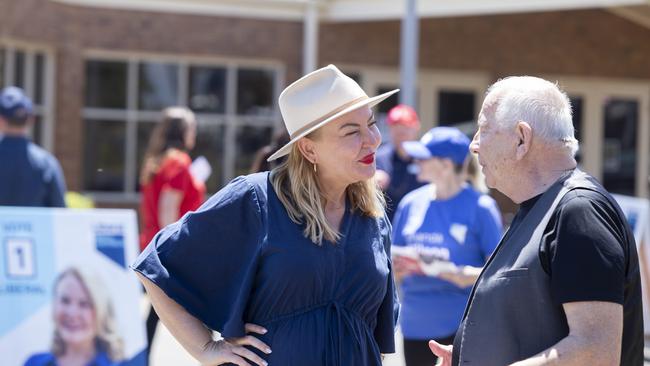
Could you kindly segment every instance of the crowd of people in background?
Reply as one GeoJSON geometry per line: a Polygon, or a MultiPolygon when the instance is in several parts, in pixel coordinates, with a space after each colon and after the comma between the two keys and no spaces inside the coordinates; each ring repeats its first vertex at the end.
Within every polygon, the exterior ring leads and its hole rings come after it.
{"type": "MultiPolygon", "coordinates": [[[[601,346],[617,345],[609,360],[637,366],[642,342],[638,265],[632,237],[621,211],[600,184],[576,168],[570,104],[561,89],[539,78],[510,78],[491,86],[482,109],[473,141],[456,127],[434,127],[419,137],[422,122],[412,107],[400,104],[381,117],[370,109],[396,91],[369,98],[357,83],[331,65],[299,79],[281,94],[280,107],[286,128],[273,136],[256,154],[248,176],[237,178],[206,202],[206,185],[193,174],[190,153],[196,144],[197,122],[193,111],[180,106],[166,108],[150,137],[140,174],[140,257],[134,267],[164,323],[173,327],[172,333],[195,358],[207,362],[240,362],[245,359],[260,365],[270,358],[277,365],[298,358],[305,364],[315,364],[313,344],[326,344],[325,364],[377,365],[383,353],[393,352],[395,321],[401,328],[406,366],[429,366],[439,360],[444,365],[473,362],[483,365],[514,362],[524,352],[526,357],[559,357],[539,347],[556,345],[579,362],[592,360],[585,352],[591,347],[566,343],[567,334],[601,346]],[[476,156],[487,175],[487,186],[498,190],[522,206],[506,236],[497,203],[489,196],[476,156]],[[481,360],[482,339],[493,330],[501,352],[481,360]],[[528,338],[526,327],[552,325],[542,342],[528,338]],[[592,337],[594,316],[604,319],[610,331],[596,339],[592,337]],[[519,296],[518,291],[546,304],[545,308],[522,298],[520,305],[504,303],[519,296]],[[244,307],[268,323],[245,323],[244,307]],[[223,333],[227,340],[213,342],[204,325],[223,333]],[[386,123],[389,134],[382,145],[377,123],[386,123]],[[536,319],[504,319],[511,315],[527,313],[526,306],[536,319]],[[217,220],[244,220],[225,230],[217,220]],[[370,251],[352,237],[361,237],[374,243],[370,251]],[[336,260],[342,253],[352,259],[342,268],[336,260]],[[490,315],[491,303],[510,310],[490,315]],[[525,110],[536,102],[544,105],[538,110],[525,110]],[[576,275],[574,263],[580,263],[582,275],[576,275]],[[499,290],[506,278],[512,286],[499,290]],[[346,283],[344,292],[332,284],[346,283]],[[509,122],[511,131],[498,133],[509,122]],[[279,261],[272,254],[285,252],[279,261]],[[331,84],[342,89],[333,94],[331,84]],[[280,287],[277,277],[287,277],[280,287]],[[388,266],[379,265],[388,256],[388,266]],[[364,254],[376,258],[366,262],[364,254]]],[[[66,184],[59,162],[50,153],[30,141],[29,131],[34,120],[33,104],[21,89],[9,86],[0,92],[0,206],[65,207],[66,184]]],[[[121,358],[121,339],[110,338],[110,319],[99,313],[111,305],[94,296],[92,283],[73,267],[58,276],[54,289],[53,309],[55,321],[66,316],[66,301],[93,303],[86,318],[103,324],[87,324],[96,331],[78,342],[93,347],[94,364],[103,365],[121,358]]],[[[72,356],[66,344],[81,337],[82,330],[72,332],[57,324],[51,352],[35,355],[26,365],[66,364],[72,356]]],[[[159,317],[151,306],[146,322],[148,352],[152,344],[159,317]]]]}

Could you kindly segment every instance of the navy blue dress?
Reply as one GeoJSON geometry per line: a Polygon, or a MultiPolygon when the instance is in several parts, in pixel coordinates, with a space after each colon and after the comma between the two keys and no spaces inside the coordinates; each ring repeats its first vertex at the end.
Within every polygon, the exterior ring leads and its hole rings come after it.
{"type": "Polygon", "coordinates": [[[385,218],[371,218],[346,209],[340,228],[342,239],[336,244],[325,241],[319,247],[303,236],[303,226],[293,223],[275,193],[266,172],[237,178],[207,201],[197,212],[189,213],[176,223],[158,233],[132,267],[155,283],[169,296],[212,329],[218,331],[225,337],[239,337],[244,335],[244,324],[249,322],[261,325],[268,329],[268,334],[259,336],[273,351],[269,356],[254,350],[272,366],[351,366],[381,365],[380,353],[394,353],[394,332],[398,306],[390,265],[390,225],[385,218]]]}

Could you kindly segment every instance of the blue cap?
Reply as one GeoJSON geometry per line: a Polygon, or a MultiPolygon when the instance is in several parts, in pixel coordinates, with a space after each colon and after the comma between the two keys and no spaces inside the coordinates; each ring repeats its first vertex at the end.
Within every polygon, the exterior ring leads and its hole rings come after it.
{"type": "Polygon", "coordinates": [[[408,155],[415,159],[424,160],[434,157],[443,158],[447,158],[460,165],[464,162],[469,151],[470,140],[465,134],[458,129],[453,127],[435,127],[430,130],[418,141],[408,141],[401,144],[408,155]]]}
{"type": "Polygon", "coordinates": [[[0,116],[8,120],[17,121],[25,120],[32,114],[33,110],[32,101],[27,97],[22,89],[14,86],[10,86],[3,89],[0,93],[0,116]]]}

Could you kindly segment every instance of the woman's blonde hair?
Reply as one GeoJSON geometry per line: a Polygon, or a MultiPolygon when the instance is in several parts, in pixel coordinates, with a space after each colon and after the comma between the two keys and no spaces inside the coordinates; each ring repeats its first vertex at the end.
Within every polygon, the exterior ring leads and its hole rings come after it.
{"type": "MultiPolygon", "coordinates": [[[[271,171],[271,182],[279,199],[287,211],[291,220],[297,224],[305,226],[303,235],[319,246],[324,239],[335,243],[341,238],[341,234],[327,222],[324,209],[326,198],[323,194],[323,190],[312,163],[303,156],[296,144],[294,144],[285,162],[271,171]]],[[[350,205],[349,210],[354,211],[358,210],[361,214],[373,217],[383,217],[385,210],[385,200],[382,192],[377,186],[375,179],[370,179],[354,183],[348,186],[346,190],[347,199],[350,205]]]]}
{"type": "Polygon", "coordinates": [[[163,110],[161,120],[156,126],[151,134],[140,173],[140,184],[147,184],[158,171],[161,162],[165,156],[175,150],[187,150],[185,137],[191,123],[195,123],[196,119],[194,113],[189,109],[185,107],[168,107],[163,110]]]}
{"type": "MultiPolygon", "coordinates": [[[[53,296],[56,296],[58,286],[62,279],[68,276],[72,276],[78,280],[86,291],[91,300],[96,319],[96,324],[95,347],[98,352],[103,352],[113,361],[120,361],[124,359],[124,347],[122,338],[118,335],[116,323],[114,317],[114,311],[112,303],[109,297],[104,290],[106,288],[98,277],[90,274],[86,271],[80,268],[70,267],[59,274],[54,282],[53,291],[53,296]]],[[[66,350],[66,345],[55,327],[52,346],[52,353],[57,356],[65,354],[66,350]]]]}

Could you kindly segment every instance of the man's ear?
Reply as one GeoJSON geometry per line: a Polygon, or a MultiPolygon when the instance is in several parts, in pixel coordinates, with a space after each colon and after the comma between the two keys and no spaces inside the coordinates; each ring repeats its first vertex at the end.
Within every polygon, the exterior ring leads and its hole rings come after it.
{"type": "Polygon", "coordinates": [[[515,131],[516,138],[518,139],[516,146],[516,159],[521,160],[527,154],[531,147],[532,143],[532,128],[526,121],[521,121],[517,123],[515,131]]]}
{"type": "Polygon", "coordinates": [[[303,137],[295,143],[303,156],[313,164],[318,164],[317,154],[315,150],[315,145],[314,141],[307,137],[303,137]]]}

